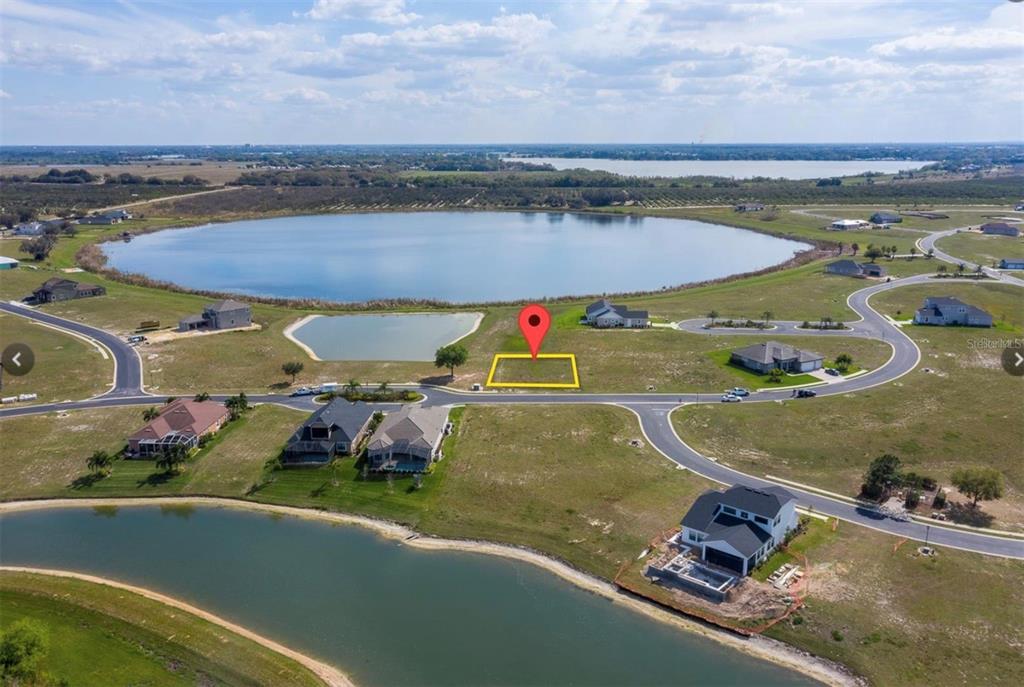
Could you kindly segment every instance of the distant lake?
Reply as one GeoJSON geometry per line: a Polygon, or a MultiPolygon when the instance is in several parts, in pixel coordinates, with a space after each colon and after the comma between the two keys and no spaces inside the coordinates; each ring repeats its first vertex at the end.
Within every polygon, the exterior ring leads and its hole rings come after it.
{"type": "Polygon", "coordinates": [[[478,313],[442,313],[436,314],[366,314],[335,316],[316,316],[290,332],[293,337],[310,348],[316,357],[322,360],[395,361],[433,361],[436,349],[463,337],[474,329],[482,315],[478,313]]]}
{"type": "Polygon", "coordinates": [[[508,685],[558,687],[674,685],[700,687],[739,685],[774,687],[817,684],[809,679],[703,637],[662,624],[579,588],[529,564],[480,554],[415,549],[356,527],[226,509],[148,506],[98,509],[79,508],[15,513],[0,517],[2,564],[80,571],[152,589],[190,603],[345,670],[357,685],[452,686],[508,685]]]}
{"type": "Polygon", "coordinates": [[[302,216],[227,223],[144,234],[127,243],[113,242],[102,244],[112,267],[193,288],[250,295],[352,301],[405,298],[442,300],[459,303],[652,290],[761,269],[787,260],[807,245],[741,229],[688,220],[601,214],[473,212],[422,212],[302,216]]]}
{"type": "Polygon", "coordinates": [[[895,161],[889,160],[871,161],[777,160],[624,160],[595,158],[514,157],[502,159],[542,164],[549,164],[559,170],[579,168],[604,171],[627,176],[648,177],[717,176],[743,179],[757,177],[780,178],[795,180],[858,175],[865,172],[896,173],[902,170],[915,170],[935,162],[929,161],[895,161]]]}

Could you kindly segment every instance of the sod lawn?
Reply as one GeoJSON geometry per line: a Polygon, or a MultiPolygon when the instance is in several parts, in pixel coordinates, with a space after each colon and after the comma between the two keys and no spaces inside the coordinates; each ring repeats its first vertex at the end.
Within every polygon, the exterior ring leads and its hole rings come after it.
{"type": "Polygon", "coordinates": [[[936,246],[942,251],[970,262],[987,266],[997,266],[999,261],[1004,258],[1020,260],[1024,259],[1024,240],[1019,237],[1011,237],[995,235],[986,235],[974,232],[962,232],[941,239],[936,242],[936,246]]]}
{"type": "Polygon", "coordinates": [[[0,631],[26,618],[44,629],[47,647],[39,668],[52,679],[44,684],[69,684],[84,687],[118,685],[180,686],[193,685],[323,685],[313,673],[293,660],[201,618],[131,592],[81,580],[18,572],[0,571],[0,631]]]}

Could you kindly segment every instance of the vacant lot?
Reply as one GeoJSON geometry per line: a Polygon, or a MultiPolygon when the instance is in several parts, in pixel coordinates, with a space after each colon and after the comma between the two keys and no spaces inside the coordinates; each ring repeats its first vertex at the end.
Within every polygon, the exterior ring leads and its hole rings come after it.
{"type": "Polygon", "coordinates": [[[942,238],[936,244],[939,249],[951,255],[973,263],[989,266],[996,266],[1001,258],[1024,260],[1024,239],[1004,236],[986,235],[973,232],[961,232],[961,233],[942,238]]]}
{"type": "Polygon", "coordinates": [[[806,552],[810,565],[810,594],[806,607],[793,620],[774,626],[768,635],[845,664],[877,685],[933,685],[939,675],[943,683],[969,685],[1019,684],[1024,678],[1020,650],[1024,637],[1019,611],[1024,605],[1024,568],[1019,561],[975,555],[951,549],[941,549],[936,557],[917,556],[915,542],[907,542],[841,522],[837,532],[810,546],[806,552]]]}
{"type": "Polygon", "coordinates": [[[35,365],[28,375],[18,376],[4,373],[2,396],[6,397],[26,393],[36,393],[39,397],[37,402],[50,402],[89,397],[107,391],[112,383],[114,367],[111,357],[104,358],[96,347],[78,338],[65,334],[14,315],[0,313],[0,340],[3,346],[13,342],[24,343],[31,348],[35,356],[35,365]]]}
{"type": "Polygon", "coordinates": [[[1005,285],[932,284],[892,290],[871,300],[881,312],[905,319],[927,294],[955,296],[984,308],[1006,323],[1007,331],[910,326],[904,329],[923,350],[919,368],[890,384],[847,395],[803,401],[687,407],[673,416],[679,435],[697,449],[739,469],[756,474],[770,474],[853,495],[858,491],[864,470],[873,458],[884,453],[898,454],[908,468],[932,476],[947,485],[951,471],[966,465],[989,465],[1002,470],[1008,489],[1004,499],[984,506],[1002,526],[1024,528],[1024,406],[1020,401],[1024,380],[1004,373],[999,362],[1002,346],[987,347],[985,342],[1018,335],[1024,322],[1021,289],[1005,285]]]}
{"type": "Polygon", "coordinates": [[[268,684],[322,685],[321,681],[301,665],[212,623],[133,593],[85,581],[19,572],[0,572],[1,630],[22,619],[30,619],[45,628],[49,644],[40,669],[69,684],[103,687],[114,684],[155,686],[211,684],[255,685],[268,684]]]}

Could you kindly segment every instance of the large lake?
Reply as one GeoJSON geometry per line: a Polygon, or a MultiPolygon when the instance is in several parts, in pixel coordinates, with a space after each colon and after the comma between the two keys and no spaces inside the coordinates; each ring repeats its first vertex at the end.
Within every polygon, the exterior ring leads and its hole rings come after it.
{"type": "Polygon", "coordinates": [[[756,270],[784,261],[807,245],[741,229],[681,219],[565,213],[427,212],[305,216],[236,222],[145,234],[127,243],[117,242],[102,244],[112,267],[193,288],[251,295],[353,301],[402,298],[433,299],[461,303],[650,290],[756,270]]]}
{"type": "Polygon", "coordinates": [[[841,161],[807,160],[629,160],[596,158],[512,157],[505,160],[530,162],[536,164],[549,164],[558,170],[582,168],[609,172],[626,176],[649,177],[715,176],[741,179],[757,177],[780,178],[796,180],[858,175],[866,172],[895,173],[904,170],[915,170],[934,163],[930,161],[895,161],[891,160],[841,161]]]}
{"type": "Polygon", "coordinates": [[[354,527],[232,510],[144,507],[99,510],[73,509],[16,513],[0,517],[1,563],[82,571],[157,590],[196,605],[342,668],[360,685],[754,685],[763,686],[816,684],[801,676],[697,636],[666,626],[576,587],[530,565],[478,554],[420,551],[354,527]]]}

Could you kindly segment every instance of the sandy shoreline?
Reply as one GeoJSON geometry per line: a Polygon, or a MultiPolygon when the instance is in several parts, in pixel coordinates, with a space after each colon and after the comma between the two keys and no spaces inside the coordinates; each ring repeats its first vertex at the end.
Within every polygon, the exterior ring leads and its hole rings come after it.
{"type": "Polygon", "coordinates": [[[342,672],[331,666],[282,645],[270,639],[187,603],[151,590],[91,575],[69,571],[61,570],[14,566],[0,566],[0,572],[21,572],[65,578],[72,578],[127,591],[176,609],[181,610],[257,643],[270,650],[287,657],[304,666],[331,687],[354,687],[354,683],[342,672]]]}
{"type": "Polygon", "coordinates": [[[33,500],[0,503],[0,514],[55,508],[74,508],[112,506],[126,507],[172,505],[190,505],[229,508],[292,516],[300,518],[366,527],[381,535],[421,549],[434,550],[449,550],[499,556],[533,564],[581,588],[623,605],[650,618],[702,636],[760,659],[774,663],[830,685],[858,686],[865,683],[838,664],[812,655],[782,642],[761,636],[746,638],[721,630],[714,629],[645,601],[621,593],[609,582],[583,572],[538,552],[513,546],[481,541],[444,539],[420,534],[404,525],[356,515],[214,497],[174,497],[33,500]]]}

